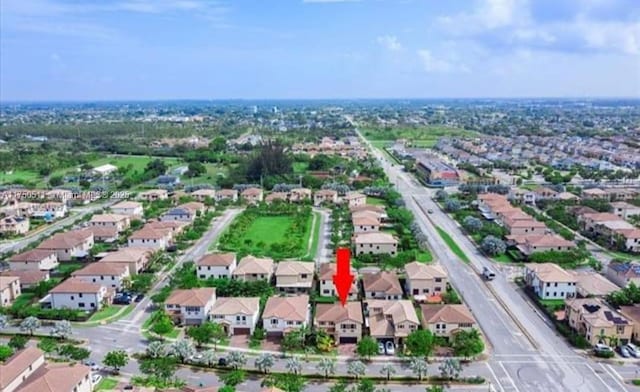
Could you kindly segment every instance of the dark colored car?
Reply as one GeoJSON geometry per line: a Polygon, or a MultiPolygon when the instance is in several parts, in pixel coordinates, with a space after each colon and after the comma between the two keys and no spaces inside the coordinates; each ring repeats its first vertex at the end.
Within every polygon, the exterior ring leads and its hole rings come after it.
{"type": "Polygon", "coordinates": [[[169,252],[176,252],[178,248],[177,247],[176,245],[171,245],[167,247],[166,246],[166,251],[169,252]]]}
{"type": "Polygon", "coordinates": [[[218,366],[227,366],[227,362],[226,358],[222,357],[218,359],[218,366]]]}
{"type": "Polygon", "coordinates": [[[139,303],[137,302],[141,302],[144,298],[144,294],[139,294],[134,298],[134,302],[139,303]]]}

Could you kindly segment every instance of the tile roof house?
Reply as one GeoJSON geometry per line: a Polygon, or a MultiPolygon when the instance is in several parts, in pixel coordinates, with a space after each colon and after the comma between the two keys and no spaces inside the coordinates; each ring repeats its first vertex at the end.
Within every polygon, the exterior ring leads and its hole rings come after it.
{"type": "Polygon", "coordinates": [[[121,289],[126,280],[130,279],[130,277],[128,265],[121,263],[97,262],[93,262],[78,270],[73,272],[71,276],[87,282],[96,283],[109,287],[117,289],[121,289]]]}
{"type": "Polygon", "coordinates": [[[548,228],[545,223],[536,220],[532,218],[524,220],[517,219],[506,218],[502,220],[504,226],[508,231],[512,235],[523,235],[540,234],[544,234],[548,228]]]}
{"type": "Polygon", "coordinates": [[[16,391],[41,367],[45,364],[44,353],[39,348],[28,346],[9,357],[4,363],[0,363],[0,391],[5,392],[12,392],[16,391]]]}
{"type": "Polygon", "coordinates": [[[314,200],[314,206],[318,206],[324,203],[336,204],[338,200],[338,192],[334,190],[330,189],[323,189],[315,192],[313,196],[314,200]]]}
{"type": "Polygon", "coordinates": [[[353,232],[357,234],[359,233],[374,232],[379,232],[381,224],[379,220],[371,216],[363,215],[357,216],[352,216],[353,232]]]}
{"type": "Polygon", "coordinates": [[[421,306],[422,318],[422,324],[423,328],[431,331],[436,336],[440,336],[450,338],[456,333],[463,330],[467,331],[477,327],[476,321],[466,305],[460,304],[438,304],[430,305],[424,304],[421,306]]]}
{"type": "Polygon", "coordinates": [[[154,189],[146,191],[145,191],[139,194],[138,197],[139,199],[151,202],[151,201],[168,199],[168,191],[164,189],[154,189]]]}
{"type": "Polygon", "coordinates": [[[238,191],[234,189],[222,189],[217,191],[215,197],[217,202],[227,200],[234,202],[238,200],[238,191]]]}
{"type": "Polygon", "coordinates": [[[624,345],[630,341],[633,331],[633,323],[616,311],[603,303],[600,299],[594,298],[573,298],[566,301],[566,319],[568,320],[570,327],[585,337],[590,344],[594,345],[598,343],[609,343],[602,338],[617,337],[619,344],[624,345]]]}
{"type": "Polygon", "coordinates": [[[546,234],[528,235],[508,235],[505,237],[510,245],[515,245],[520,252],[525,255],[528,256],[536,252],[540,252],[552,250],[559,251],[568,251],[577,247],[574,242],[566,240],[560,236],[555,234],[546,234]]]}
{"type": "Polygon", "coordinates": [[[442,266],[438,264],[427,264],[415,261],[405,265],[404,268],[406,279],[406,288],[408,295],[412,296],[417,301],[429,301],[430,297],[434,296],[438,297],[446,291],[448,281],[446,272],[442,266]]]}
{"type": "Polygon", "coordinates": [[[412,332],[418,329],[420,323],[414,307],[410,300],[367,300],[365,303],[365,314],[368,314],[368,322],[370,335],[374,338],[380,340],[393,340],[396,345],[401,345],[406,337],[412,332]]]}
{"type": "Polygon", "coordinates": [[[361,206],[366,204],[366,195],[363,194],[358,192],[348,192],[343,198],[343,199],[347,204],[349,208],[361,206]]]}
{"type": "Polygon", "coordinates": [[[211,279],[209,278],[217,279],[230,278],[237,265],[237,258],[235,253],[212,253],[210,254],[206,254],[196,261],[197,270],[197,274],[200,279],[211,279]]]}
{"type": "Polygon", "coordinates": [[[110,252],[99,261],[101,264],[102,262],[109,263],[121,263],[127,266],[129,270],[129,274],[133,276],[145,269],[153,252],[151,249],[144,247],[124,247],[114,252],[110,252]]]}
{"type": "Polygon", "coordinates": [[[16,276],[0,276],[0,307],[5,307],[10,306],[21,293],[20,279],[16,276]]]}
{"type": "Polygon", "coordinates": [[[212,322],[221,324],[225,332],[229,335],[252,335],[258,322],[260,306],[259,307],[260,297],[225,297],[223,298],[218,298],[210,311],[210,318],[212,322]]]}
{"type": "Polygon", "coordinates": [[[312,193],[311,189],[305,188],[293,188],[289,193],[289,201],[292,202],[300,202],[311,199],[312,193]]]}
{"type": "Polygon", "coordinates": [[[36,249],[29,250],[15,255],[8,260],[10,270],[38,270],[49,271],[54,269],[59,265],[57,257],[57,253],[55,250],[43,249],[36,249]]]}
{"type": "MultiPolygon", "coordinates": [[[[10,270],[8,271],[0,272],[0,276],[10,277],[13,276],[18,278],[21,291],[25,289],[31,288],[37,285],[43,281],[48,281],[50,277],[48,271],[34,270],[10,270]]],[[[0,303],[2,302],[0,299],[0,303]]]]}
{"type": "Polygon", "coordinates": [[[46,220],[51,220],[55,219],[62,218],[67,215],[67,207],[65,203],[59,202],[47,202],[45,203],[35,203],[32,205],[33,211],[30,216],[34,218],[42,218],[46,220]]]}
{"type": "Polygon", "coordinates": [[[316,307],[314,325],[316,329],[324,331],[331,336],[336,344],[356,343],[361,339],[363,330],[364,319],[363,317],[362,306],[360,302],[347,302],[344,307],[340,303],[328,304],[317,304],[316,307]]]}
{"type": "Polygon", "coordinates": [[[616,284],[621,287],[626,287],[629,283],[633,282],[635,285],[640,286],[640,264],[632,262],[626,263],[613,261],[608,264],[605,275],[607,278],[616,284]]]}
{"type": "Polygon", "coordinates": [[[616,234],[620,236],[620,240],[615,237],[614,236],[614,241],[622,240],[624,243],[624,249],[628,252],[640,253],[640,229],[634,228],[632,229],[620,229],[616,230],[616,234]]]}
{"type": "Polygon", "coordinates": [[[206,321],[211,310],[216,300],[216,292],[215,288],[194,288],[185,290],[174,290],[170,295],[165,302],[165,310],[178,322],[182,325],[198,325],[206,321]]]}
{"type": "Polygon", "coordinates": [[[257,204],[263,201],[263,194],[264,194],[262,189],[258,188],[250,187],[252,188],[248,188],[241,192],[241,198],[245,201],[250,204],[257,204]]]}
{"type": "Polygon", "coordinates": [[[118,233],[124,231],[130,227],[130,218],[128,215],[110,214],[97,214],[92,216],[91,220],[89,222],[89,226],[94,227],[108,227],[115,228],[118,233]]]}
{"type": "Polygon", "coordinates": [[[123,201],[118,203],[111,206],[110,209],[114,214],[125,215],[129,216],[133,219],[142,217],[144,213],[143,207],[141,203],[133,201],[123,201]]]}
{"type": "Polygon", "coordinates": [[[195,199],[200,202],[204,202],[207,198],[211,200],[215,200],[216,191],[213,189],[199,189],[192,192],[191,192],[190,196],[191,196],[195,199]]]}
{"type": "Polygon", "coordinates": [[[259,258],[249,255],[242,258],[235,269],[232,273],[232,278],[237,280],[248,281],[265,280],[270,281],[274,271],[274,263],[272,258],[259,258]]]}
{"type": "Polygon", "coordinates": [[[106,286],[98,283],[91,283],[75,277],[70,277],[49,291],[51,306],[54,309],[72,309],[90,311],[95,311],[100,309],[105,302],[109,302],[110,298],[106,286]]]}
{"type": "Polygon", "coordinates": [[[577,281],[575,277],[556,264],[552,263],[529,263],[525,264],[524,279],[527,286],[531,287],[539,298],[544,299],[564,299],[576,296],[576,289],[577,281]]]}
{"type": "Polygon", "coordinates": [[[264,329],[268,335],[280,336],[294,329],[298,329],[309,324],[310,314],[309,295],[300,295],[291,297],[270,297],[267,301],[262,316],[264,329]]]}
{"type": "Polygon", "coordinates": [[[56,251],[58,261],[69,261],[76,257],[80,258],[88,255],[89,251],[94,246],[94,237],[92,232],[88,230],[75,230],[67,232],[54,234],[54,235],[40,244],[37,248],[56,251]]]}
{"type": "Polygon", "coordinates": [[[171,244],[172,234],[171,229],[153,229],[146,226],[130,234],[128,241],[128,247],[143,247],[152,250],[163,250],[171,244]]]}
{"type": "Polygon", "coordinates": [[[402,298],[403,291],[398,277],[394,272],[382,271],[374,274],[364,274],[362,280],[363,288],[366,299],[378,299],[397,300],[402,298]]]}
{"type": "MultiPolygon", "coordinates": [[[[336,263],[321,263],[318,276],[320,287],[320,296],[331,296],[336,297],[337,295],[333,281],[333,277],[336,273],[336,263]]],[[[354,301],[358,299],[358,275],[356,269],[351,267],[351,274],[353,277],[353,282],[347,298],[350,301],[354,301]]]]}
{"type": "Polygon", "coordinates": [[[382,232],[372,232],[370,233],[359,233],[354,235],[353,239],[356,255],[369,254],[388,254],[392,256],[396,256],[398,245],[398,240],[390,234],[382,232]]]}
{"type": "Polygon", "coordinates": [[[628,220],[632,216],[636,215],[640,215],[640,207],[627,202],[621,201],[619,202],[612,202],[611,205],[613,208],[613,213],[623,219],[628,220]]]}
{"type": "Polygon", "coordinates": [[[286,192],[272,192],[265,197],[264,201],[268,204],[269,204],[275,201],[280,201],[284,202],[288,200],[289,196],[290,195],[286,192]]]}
{"type": "Polygon", "coordinates": [[[279,292],[290,294],[305,293],[309,294],[312,287],[315,268],[315,262],[290,261],[282,261],[277,263],[275,271],[276,283],[276,287],[279,292]]]}
{"type": "Polygon", "coordinates": [[[94,389],[91,377],[91,370],[87,365],[71,363],[73,364],[50,363],[37,369],[32,376],[26,379],[24,383],[17,392],[60,392],[64,391],[77,392],[90,392],[94,389]]]}
{"type": "Polygon", "coordinates": [[[112,243],[118,240],[119,235],[118,231],[116,227],[105,227],[94,226],[86,229],[93,233],[95,242],[99,242],[112,243]]]}
{"type": "Polygon", "coordinates": [[[160,217],[160,221],[165,222],[172,221],[189,222],[193,222],[197,215],[195,211],[189,208],[182,206],[178,206],[171,209],[166,212],[160,217]]]}
{"type": "Polygon", "coordinates": [[[617,285],[612,282],[599,273],[594,271],[587,271],[569,270],[567,272],[573,275],[577,282],[576,289],[577,294],[581,297],[604,297],[611,293],[620,289],[617,285]]]}
{"type": "Polygon", "coordinates": [[[0,218],[0,233],[4,234],[13,235],[19,235],[27,233],[29,230],[30,225],[29,218],[25,217],[13,216],[7,216],[0,218]]]}
{"type": "Polygon", "coordinates": [[[632,340],[637,341],[640,339],[640,305],[636,304],[637,305],[625,306],[621,306],[618,310],[622,316],[629,320],[633,324],[632,335],[632,340]]]}
{"type": "Polygon", "coordinates": [[[354,206],[349,208],[352,215],[362,212],[371,212],[375,213],[383,220],[387,218],[386,210],[384,206],[378,205],[363,204],[363,205],[354,206]]]}
{"type": "Polygon", "coordinates": [[[592,199],[609,200],[609,194],[603,190],[598,188],[594,188],[590,189],[584,189],[582,192],[582,197],[585,199],[592,199]]]}

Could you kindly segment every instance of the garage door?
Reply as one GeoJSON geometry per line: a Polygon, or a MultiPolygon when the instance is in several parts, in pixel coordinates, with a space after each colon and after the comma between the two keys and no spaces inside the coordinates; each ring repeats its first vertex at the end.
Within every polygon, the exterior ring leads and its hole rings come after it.
{"type": "Polygon", "coordinates": [[[353,344],[357,343],[357,338],[355,337],[342,337],[339,339],[339,343],[349,344],[353,344]]]}
{"type": "Polygon", "coordinates": [[[250,333],[250,328],[234,328],[233,333],[235,335],[249,335],[250,333]]]}

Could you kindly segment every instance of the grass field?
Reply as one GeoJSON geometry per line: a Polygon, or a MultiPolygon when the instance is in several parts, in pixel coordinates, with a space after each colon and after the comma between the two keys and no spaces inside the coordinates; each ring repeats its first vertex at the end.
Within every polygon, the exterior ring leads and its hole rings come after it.
{"type": "Polygon", "coordinates": [[[125,305],[110,305],[110,306],[102,308],[100,311],[96,312],[90,317],[88,321],[91,322],[100,321],[112,317],[122,309],[125,305]]]}
{"type": "Polygon", "coordinates": [[[85,264],[81,263],[64,262],[60,263],[56,270],[55,271],[63,275],[69,274],[73,272],[82,268],[85,264]]]}
{"type": "Polygon", "coordinates": [[[293,170],[295,174],[304,174],[308,169],[309,164],[306,162],[294,162],[292,166],[293,166],[293,170]]]}
{"type": "Polygon", "coordinates": [[[8,184],[16,182],[16,181],[21,182],[27,181],[31,182],[32,181],[36,181],[36,182],[40,179],[40,175],[36,172],[29,171],[25,170],[15,170],[9,173],[7,172],[0,172],[0,183],[4,184],[4,183],[8,184]]]}
{"type": "Polygon", "coordinates": [[[97,385],[95,388],[95,391],[106,390],[113,390],[119,384],[118,380],[111,378],[103,378],[97,385]]]}
{"type": "Polygon", "coordinates": [[[514,261],[509,255],[505,254],[500,254],[502,255],[494,256],[493,255],[492,259],[497,262],[504,263],[513,263],[514,261]]]}
{"type": "Polygon", "coordinates": [[[319,238],[319,234],[321,229],[321,216],[318,212],[313,212],[313,216],[315,220],[313,226],[309,235],[310,240],[309,251],[303,258],[304,259],[313,260],[317,254],[317,250],[319,238]]]}
{"type": "Polygon", "coordinates": [[[286,232],[292,222],[292,218],[288,216],[262,216],[255,219],[243,236],[244,242],[248,239],[255,243],[260,242],[264,242],[267,246],[275,243],[284,241],[286,232]]]}
{"type": "Polygon", "coordinates": [[[373,197],[368,196],[366,199],[366,204],[375,205],[380,205],[385,206],[386,204],[385,200],[379,198],[373,197]]]}
{"type": "Polygon", "coordinates": [[[432,147],[440,137],[474,137],[479,136],[477,132],[456,128],[452,128],[440,126],[427,126],[418,128],[400,127],[388,129],[378,129],[370,128],[362,130],[364,135],[367,139],[378,141],[391,141],[399,139],[405,139],[410,142],[415,146],[420,147],[432,147]]]}
{"type": "Polygon", "coordinates": [[[438,226],[435,227],[441,237],[454,254],[460,258],[460,259],[466,263],[469,263],[470,261],[466,254],[462,250],[459,246],[448,233],[438,226]]]}

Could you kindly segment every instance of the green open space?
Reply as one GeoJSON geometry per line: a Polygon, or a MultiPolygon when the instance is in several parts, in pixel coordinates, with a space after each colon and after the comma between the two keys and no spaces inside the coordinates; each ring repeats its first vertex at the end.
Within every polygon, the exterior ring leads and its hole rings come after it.
{"type": "Polygon", "coordinates": [[[83,263],[63,262],[62,261],[56,269],[56,272],[63,275],[69,275],[75,271],[81,269],[84,265],[83,263]]]}
{"type": "Polygon", "coordinates": [[[459,246],[448,233],[438,226],[435,227],[440,236],[455,255],[459,257],[463,262],[467,263],[471,262],[467,256],[459,246]]]}
{"type": "Polygon", "coordinates": [[[292,216],[263,216],[255,219],[244,235],[245,242],[248,239],[254,242],[262,242],[267,246],[283,241],[287,231],[292,222],[292,216]]]}
{"type": "Polygon", "coordinates": [[[366,199],[366,204],[373,205],[380,205],[384,206],[386,205],[386,201],[383,199],[375,197],[368,196],[366,199]]]}
{"type": "Polygon", "coordinates": [[[41,176],[37,172],[33,171],[25,170],[14,170],[7,172],[0,172],[0,184],[10,184],[18,182],[25,182],[38,181],[41,176]]]}
{"type": "Polygon", "coordinates": [[[308,170],[309,164],[308,162],[293,162],[292,166],[293,168],[293,172],[296,174],[303,174],[308,170]]]}
{"type": "Polygon", "coordinates": [[[367,128],[362,131],[364,136],[371,141],[374,146],[379,148],[384,145],[388,145],[392,141],[399,139],[404,139],[413,146],[427,148],[433,147],[441,137],[476,137],[479,133],[458,128],[453,128],[441,126],[424,126],[422,127],[404,127],[382,128],[367,128]],[[378,140],[385,143],[381,145],[377,145],[378,140]]]}
{"type": "MultiPolygon", "coordinates": [[[[125,305],[109,305],[111,306],[103,307],[100,311],[96,312],[90,317],[88,321],[91,322],[101,321],[108,318],[112,317],[118,313],[125,305]]],[[[131,304],[126,306],[132,306],[131,304]]]]}
{"type": "Polygon", "coordinates": [[[26,307],[30,305],[34,299],[35,295],[34,293],[28,292],[24,292],[18,296],[14,301],[12,304],[12,307],[17,309],[26,307]]]}
{"type": "Polygon", "coordinates": [[[309,235],[310,240],[309,242],[309,246],[307,254],[302,259],[308,260],[312,260],[316,257],[319,238],[321,227],[321,215],[317,212],[313,212],[313,226],[309,235]]]}
{"type": "Polygon", "coordinates": [[[111,390],[115,389],[119,382],[115,379],[111,378],[103,378],[96,386],[94,390],[96,391],[107,390],[111,390]]]}

